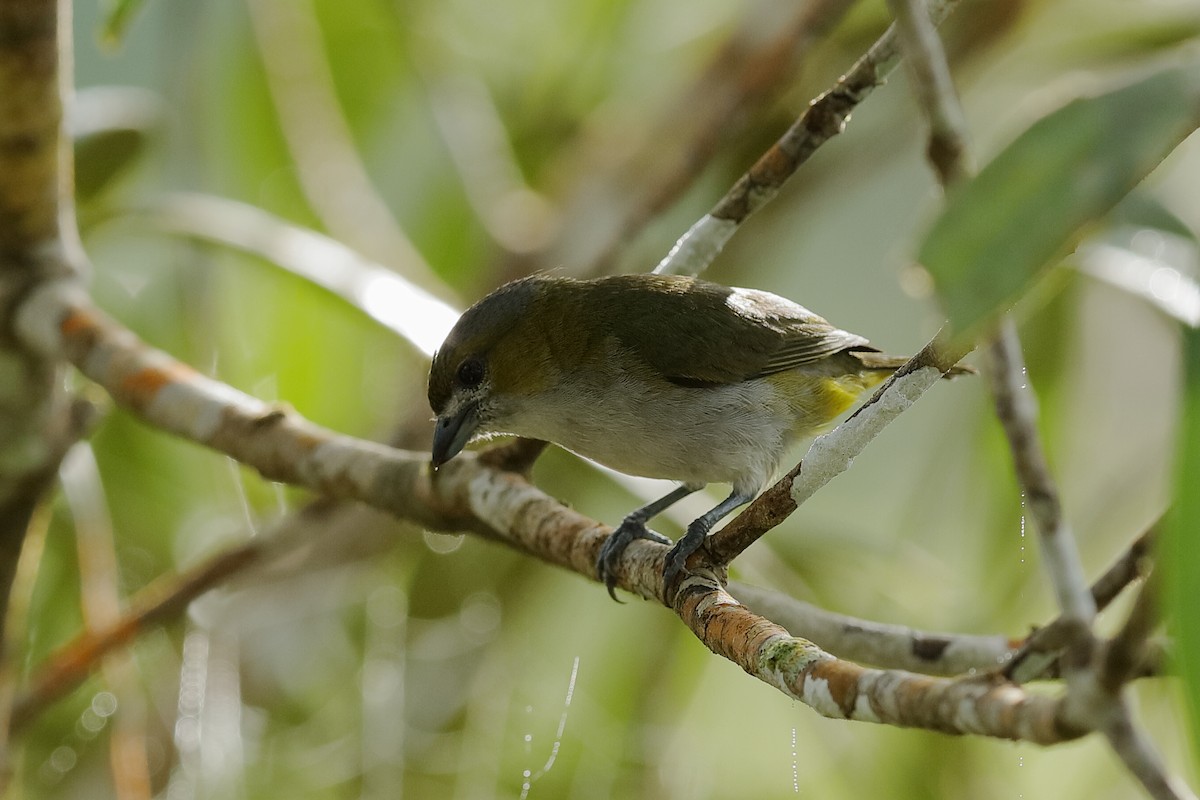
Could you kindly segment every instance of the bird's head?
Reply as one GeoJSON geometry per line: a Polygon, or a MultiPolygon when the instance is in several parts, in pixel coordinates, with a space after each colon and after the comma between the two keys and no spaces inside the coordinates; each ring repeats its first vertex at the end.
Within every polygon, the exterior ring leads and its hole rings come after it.
{"type": "Polygon", "coordinates": [[[428,384],[428,400],[437,417],[431,458],[435,468],[457,455],[475,434],[506,431],[506,422],[522,405],[523,398],[547,388],[559,374],[546,333],[556,327],[550,317],[555,316],[553,301],[559,281],[545,278],[527,278],[507,284],[476,303],[463,314],[433,358],[428,384]]]}

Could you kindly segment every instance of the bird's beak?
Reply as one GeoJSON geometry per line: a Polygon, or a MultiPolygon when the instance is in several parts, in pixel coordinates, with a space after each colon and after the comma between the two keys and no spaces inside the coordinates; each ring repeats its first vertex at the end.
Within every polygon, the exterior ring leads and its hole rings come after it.
{"type": "Polygon", "coordinates": [[[435,470],[454,457],[463,449],[477,429],[479,424],[477,403],[466,403],[456,413],[439,416],[436,421],[432,447],[432,465],[435,470]]]}

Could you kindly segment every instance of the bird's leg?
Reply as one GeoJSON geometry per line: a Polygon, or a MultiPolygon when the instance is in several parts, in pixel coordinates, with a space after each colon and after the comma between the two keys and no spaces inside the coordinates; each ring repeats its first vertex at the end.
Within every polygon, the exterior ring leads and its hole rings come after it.
{"type": "Polygon", "coordinates": [[[682,485],[661,498],[631,512],[605,542],[597,559],[597,569],[598,579],[604,582],[611,597],[615,600],[616,566],[621,556],[630,543],[637,539],[647,539],[664,544],[670,544],[670,539],[648,529],[646,522],[678,501],[703,487],[682,485]]]}
{"type": "Polygon", "coordinates": [[[756,493],[735,489],[725,500],[690,524],[685,535],[678,540],[667,555],[664,568],[664,588],[669,591],[679,577],[689,556],[700,547],[714,525],[738,507],[753,500],[756,493]]]}

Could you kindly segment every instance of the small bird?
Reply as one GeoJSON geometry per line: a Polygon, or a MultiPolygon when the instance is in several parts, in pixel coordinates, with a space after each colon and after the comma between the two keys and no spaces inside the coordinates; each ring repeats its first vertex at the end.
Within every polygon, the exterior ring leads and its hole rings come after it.
{"type": "Polygon", "coordinates": [[[881,354],[863,337],[840,329],[798,304],[765,291],[729,287],[691,277],[633,274],[582,280],[537,274],[502,286],[465,311],[433,358],[427,396],[437,417],[431,454],[434,469],[456,456],[473,437],[505,433],[549,441],[623,473],[681,482],[681,486],[658,500],[631,512],[603,545],[596,572],[613,597],[619,558],[632,541],[641,538],[669,544],[670,540],[648,529],[647,521],[708,483],[732,484],[728,497],[691,524],[667,556],[663,575],[668,590],[715,524],[735,509],[755,498],[774,476],[789,445],[823,431],[867,389],[878,384],[907,360],[881,354]]]}

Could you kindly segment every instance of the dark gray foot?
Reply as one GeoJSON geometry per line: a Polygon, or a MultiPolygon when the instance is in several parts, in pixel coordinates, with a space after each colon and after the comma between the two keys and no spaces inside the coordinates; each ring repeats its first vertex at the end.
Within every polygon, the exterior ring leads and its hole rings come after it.
{"type": "Polygon", "coordinates": [[[645,539],[669,545],[671,540],[649,529],[643,520],[627,517],[603,545],[597,560],[596,570],[599,580],[603,581],[612,599],[619,602],[615,592],[617,565],[624,551],[630,543],[637,539],[645,539]]]}
{"type": "Polygon", "coordinates": [[[685,567],[687,559],[704,543],[709,527],[697,525],[701,520],[696,521],[688,529],[685,535],[678,540],[666,556],[664,567],[664,590],[669,598],[676,581],[682,579],[682,574],[686,572],[685,567]]]}

